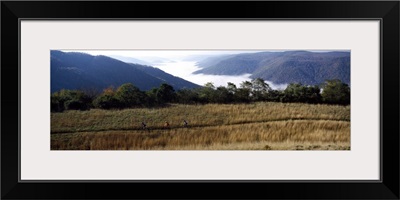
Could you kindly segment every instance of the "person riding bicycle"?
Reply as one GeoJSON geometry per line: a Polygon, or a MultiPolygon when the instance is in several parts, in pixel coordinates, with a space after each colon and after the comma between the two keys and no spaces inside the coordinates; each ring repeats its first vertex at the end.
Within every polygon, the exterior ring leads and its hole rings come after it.
{"type": "Polygon", "coordinates": [[[142,129],[147,129],[147,126],[145,122],[140,123],[142,124],[142,129]]]}

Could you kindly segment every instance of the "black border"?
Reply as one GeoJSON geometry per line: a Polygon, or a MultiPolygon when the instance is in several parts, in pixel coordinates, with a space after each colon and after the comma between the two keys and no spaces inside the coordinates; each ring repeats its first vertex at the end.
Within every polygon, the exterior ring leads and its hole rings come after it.
{"type": "Polygon", "coordinates": [[[215,198],[234,199],[344,199],[399,199],[399,59],[399,1],[355,1],[351,2],[335,1],[286,1],[282,2],[266,1],[243,2],[239,1],[201,2],[176,1],[172,2],[160,1],[145,2],[133,1],[109,2],[103,1],[81,2],[76,1],[72,2],[34,1],[24,2],[1,1],[1,152],[1,199],[119,199],[124,198],[147,199],[195,199],[215,198]],[[381,182],[332,182],[328,183],[312,182],[218,182],[206,181],[174,182],[106,183],[84,182],[73,183],[69,182],[49,183],[18,182],[18,132],[20,128],[18,124],[19,102],[19,80],[17,79],[19,62],[19,21],[21,19],[100,19],[120,19],[124,18],[135,19],[245,19],[338,19],[342,20],[353,19],[381,19],[381,36],[382,41],[381,58],[381,108],[382,154],[381,162],[383,178],[381,182]]]}

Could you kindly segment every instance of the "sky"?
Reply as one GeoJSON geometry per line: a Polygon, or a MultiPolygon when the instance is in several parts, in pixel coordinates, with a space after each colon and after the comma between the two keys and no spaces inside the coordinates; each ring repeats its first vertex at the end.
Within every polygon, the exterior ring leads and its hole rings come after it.
{"type": "Polygon", "coordinates": [[[154,57],[158,57],[172,59],[181,59],[188,56],[199,55],[211,55],[209,56],[215,55],[232,54],[245,53],[249,53],[262,52],[253,50],[252,51],[236,50],[223,51],[221,50],[61,50],[67,52],[80,52],[87,53],[93,55],[103,55],[108,56],[115,55],[119,56],[130,57],[143,60],[148,61],[147,59],[154,57]]]}

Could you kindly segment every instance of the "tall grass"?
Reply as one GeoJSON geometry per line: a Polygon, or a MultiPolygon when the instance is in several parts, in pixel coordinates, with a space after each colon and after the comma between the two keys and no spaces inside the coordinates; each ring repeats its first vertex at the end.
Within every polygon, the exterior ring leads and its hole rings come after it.
{"type": "Polygon", "coordinates": [[[162,128],[165,121],[169,122],[172,128],[182,126],[183,120],[186,119],[191,127],[215,126],[230,125],[259,122],[294,120],[297,119],[331,120],[340,121],[350,121],[350,106],[315,105],[307,104],[283,103],[264,102],[260,103],[227,105],[221,104],[193,105],[183,105],[179,104],[164,108],[154,109],[136,109],[114,110],[103,110],[95,109],[88,111],[67,111],[63,113],[51,113],[51,132],[54,133],[92,131],[121,130],[137,130],[141,128],[141,121],[146,122],[149,128],[156,129],[162,128]]]}
{"type": "Polygon", "coordinates": [[[180,128],[161,130],[163,129],[148,131],[144,130],[122,131],[86,132],[75,133],[55,134],[51,135],[51,149],[74,149],[107,150],[150,150],[167,149],[171,150],[176,149],[208,149],[212,150],[219,149],[239,149],[265,149],[269,150],[278,149],[282,149],[282,144],[289,144],[285,148],[292,149],[301,147],[307,148],[304,144],[335,145],[339,143],[342,148],[350,148],[350,123],[348,122],[320,120],[322,121],[308,120],[291,120],[289,121],[266,122],[237,125],[225,125],[209,127],[195,128],[180,128]],[[256,147],[252,144],[259,144],[256,147]]]}
{"type": "Polygon", "coordinates": [[[172,105],[168,107],[156,109],[94,110],[86,111],[69,111],[62,113],[51,113],[51,150],[58,150],[200,150],[223,150],[227,149],[246,150],[328,150],[350,150],[350,106],[319,105],[286,103],[264,103],[224,105],[215,104],[199,105],[172,105]],[[150,130],[141,130],[141,121],[146,122],[150,130]],[[166,120],[172,125],[166,130],[163,126],[166,120]],[[189,121],[189,127],[183,127],[183,119],[189,121]]]}

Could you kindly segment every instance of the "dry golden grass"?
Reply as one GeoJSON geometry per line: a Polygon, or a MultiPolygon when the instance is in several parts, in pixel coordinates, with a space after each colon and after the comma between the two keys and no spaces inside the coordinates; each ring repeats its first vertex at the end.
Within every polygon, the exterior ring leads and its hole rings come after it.
{"type": "Polygon", "coordinates": [[[224,105],[217,104],[199,105],[172,105],[166,108],[150,109],[100,110],[96,109],[88,111],[69,111],[62,113],[51,113],[51,150],[175,150],[302,150],[350,150],[350,106],[314,105],[307,104],[277,103],[261,102],[263,103],[224,105]],[[141,130],[141,121],[145,121],[151,130],[141,130]],[[171,124],[170,129],[163,129],[163,125],[166,120],[171,124]],[[189,122],[189,128],[182,127],[183,118],[189,122]]]}
{"type": "Polygon", "coordinates": [[[350,150],[350,123],[346,121],[314,120],[289,120],[287,121],[261,122],[232,125],[222,125],[203,127],[185,128],[158,129],[149,131],[141,130],[115,131],[86,132],[55,134],[51,134],[51,149],[55,150],[59,149],[110,150],[295,150],[350,150]]]}
{"type": "Polygon", "coordinates": [[[166,120],[171,124],[171,128],[180,127],[182,126],[183,119],[186,119],[191,127],[216,126],[241,124],[258,122],[279,121],[302,119],[345,121],[350,121],[350,106],[315,105],[307,104],[286,103],[260,102],[261,103],[228,105],[218,104],[196,105],[173,105],[169,107],[156,109],[136,109],[114,110],[103,110],[95,109],[88,111],[67,111],[63,113],[51,113],[51,133],[69,133],[87,131],[127,130],[137,130],[141,128],[141,122],[145,121],[150,128],[155,129],[161,128],[166,120]]]}
{"type": "Polygon", "coordinates": [[[168,149],[162,148],[154,148],[151,150],[279,150],[277,151],[288,150],[350,150],[350,144],[347,142],[338,142],[334,143],[314,142],[313,143],[307,142],[302,143],[290,141],[284,142],[247,142],[224,144],[215,144],[207,146],[196,146],[194,145],[190,146],[186,146],[178,148],[172,148],[168,149]]]}

